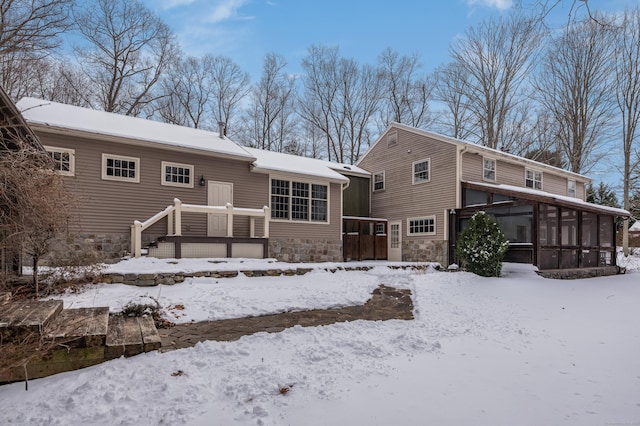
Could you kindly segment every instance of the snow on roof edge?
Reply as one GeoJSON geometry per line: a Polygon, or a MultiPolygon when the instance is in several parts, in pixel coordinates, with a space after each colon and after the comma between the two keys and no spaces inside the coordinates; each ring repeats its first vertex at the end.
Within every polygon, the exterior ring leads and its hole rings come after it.
{"type": "Polygon", "coordinates": [[[153,143],[187,149],[193,149],[245,159],[251,161],[255,159],[244,148],[227,138],[220,138],[219,133],[161,122],[80,107],[28,97],[24,97],[17,102],[18,106],[28,123],[47,127],[72,130],[100,135],[124,138],[149,143],[153,143]]]}
{"type": "Polygon", "coordinates": [[[488,188],[499,188],[519,193],[533,195],[542,196],[559,200],[568,203],[574,204],[578,206],[585,206],[591,208],[615,213],[621,216],[630,216],[629,212],[623,209],[590,203],[577,198],[550,193],[549,192],[503,184],[491,184],[484,182],[480,182],[468,181],[467,183],[488,188]]]}

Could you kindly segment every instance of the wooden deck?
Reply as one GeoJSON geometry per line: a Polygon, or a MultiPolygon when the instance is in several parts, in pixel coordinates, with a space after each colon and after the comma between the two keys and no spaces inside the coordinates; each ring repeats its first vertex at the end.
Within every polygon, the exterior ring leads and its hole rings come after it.
{"type": "Polygon", "coordinates": [[[4,359],[0,361],[0,383],[5,383],[48,376],[56,373],[78,369],[93,365],[122,356],[129,356],[160,349],[161,341],[152,318],[124,317],[110,316],[108,307],[64,309],[62,301],[49,300],[47,301],[13,301],[0,305],[0,353],[5,354],[4,359]]]}

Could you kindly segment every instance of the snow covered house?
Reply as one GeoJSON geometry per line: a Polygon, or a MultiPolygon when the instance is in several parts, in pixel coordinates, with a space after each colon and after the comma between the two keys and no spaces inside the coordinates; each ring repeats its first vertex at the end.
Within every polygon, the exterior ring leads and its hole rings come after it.
{"type": "Polygon", "coordinates": [[[81,250],[90,245],[108,258],[116,258],[126,254],[139,255],[147,250],[149,254],[158,257],[271,257],[286,261],[342,261],[343,190],[349,186],[350,178],[368,179],[368,172],[360,168],[313,159],[241,147],[227,138],[222,131],[216,133],[30,98],[23,98],[17,104],[28,124],[56,161],[56,170],[65,176],[65,183],[76,199],[74,220],[69,224],[70,232],[77,240],[76,249],[81,250]]]}
{"type": "Polygon", "coordinates": [[[505,260],[537,265],[539,269],[567,269],[615,266],[616,216],[629,216],[627,211],[586,203],[585,185],[591,181],[588,177],[500,151],[396,123],[390,125],[356,165],[372,173],[371,192],[371,215],[388,219],[389,260],[436,261],[444,265],[455,262],[455,242],[471,216],[480,209],[495,217],[511,244],[505,260]]]}

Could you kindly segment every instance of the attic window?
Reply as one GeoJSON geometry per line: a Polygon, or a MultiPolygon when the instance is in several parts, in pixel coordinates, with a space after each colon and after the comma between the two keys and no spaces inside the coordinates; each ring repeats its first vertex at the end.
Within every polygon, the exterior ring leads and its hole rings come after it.
{"type": "Polygon", "coordinates": [[[397,145],[397,140],[398,136],[397,135],[397,131],[390,131],[387,135],[387,143],[388,147],[391,147],[397,145]]]}

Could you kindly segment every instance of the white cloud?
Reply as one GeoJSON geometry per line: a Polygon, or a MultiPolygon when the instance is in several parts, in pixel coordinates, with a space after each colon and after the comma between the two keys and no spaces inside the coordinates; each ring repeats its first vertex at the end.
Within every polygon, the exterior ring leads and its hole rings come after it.
{"type": "Polygon", "coordinates": [[[467,0],[467,4],[470,6],[479,6],[494,7],[501,10],[505,10],[510,8],[514,5],[512,0],[467,0]]]}
{"type": "Polygon", "coordinates": [[[168,10],[177,7],[182,6],[186,6],[191,4],[195,1],[193,0],[163,0],[160,2],[162,9],[168,10]]]}
{"type": "Polygon", "coordinates": [[[238,17],[238,10],[248,2],[248,0],[223,0],[214,7],[212,12],[209,16],[209,21],[214,23],[234,18],[247,19],[251,19],[246,17],[238,17]]]}

